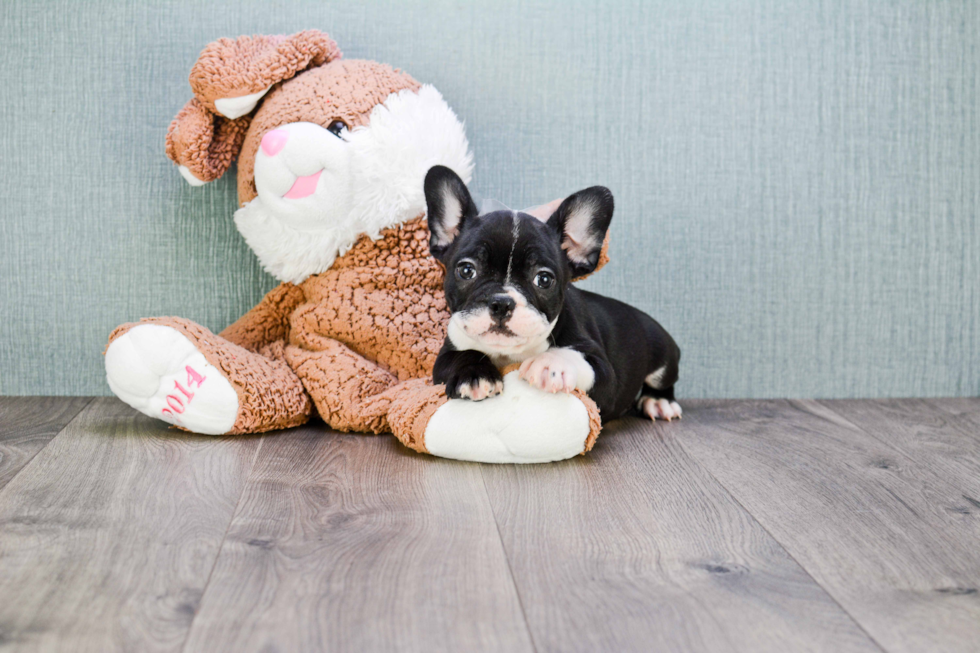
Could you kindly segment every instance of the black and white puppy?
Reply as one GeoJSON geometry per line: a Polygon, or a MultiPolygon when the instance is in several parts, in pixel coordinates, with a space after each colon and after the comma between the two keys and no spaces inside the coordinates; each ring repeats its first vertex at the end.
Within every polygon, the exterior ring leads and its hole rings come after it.
{"type": "Polygon", "coordinates": [[[604,422],[637,410],[650,417],[670,420],[681,415],[681,408],[674,400],[674,385],[677,380],[680,350],[666,330],[648,315],[622,302],[575,288],[570,280],[591,273],[597,266],[603,241],[613,214],[613,197],[608,189],[598,186],[582,190],[565,199],[546,222],[522,212],[500,211],[480,215],[464,183],[452,170],[438,165],[428,171],[424,186],[427,205],[431,253],[446,266],[445,295],[451,314],[447,337],[434,365],[433,383],[445,383],[447,396],[478,401],[498,394],[504,389],[499,367],[520,363],[520,376],[533,386],[549,392],[570,392],[577,388],[587,393],[597,404],[604,422]]]}

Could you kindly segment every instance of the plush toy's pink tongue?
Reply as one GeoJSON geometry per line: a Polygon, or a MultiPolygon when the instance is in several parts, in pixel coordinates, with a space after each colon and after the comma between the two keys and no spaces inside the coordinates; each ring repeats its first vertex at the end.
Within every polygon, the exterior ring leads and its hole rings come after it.
{"type": "Polygon", "coordinates": [[[284,197],[288,199],[300,199],[311,195],[315,192],[318,180],[322,173],[322,169],[314,174],[308,176],[298,177],[284,197]]]}

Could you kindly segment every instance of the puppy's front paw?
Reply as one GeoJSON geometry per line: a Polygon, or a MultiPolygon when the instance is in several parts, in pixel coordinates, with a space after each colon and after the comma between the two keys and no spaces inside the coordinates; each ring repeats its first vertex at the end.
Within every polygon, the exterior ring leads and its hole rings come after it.
{"type": "Polygon", "coordinates": [[[573,359],[577,356],[580,360],[582,355],[567,349],[551,349],[545,352],[524,361],[520,368],[520,376],[532,386],[551,393],[564,392],[571,392],[577,387],[579,380],[579,369],[584,362],[584,358],[581,362],[573,359]]]}
{"type": "Polygon", "coordinates": [[[468,382],[461,383],[458,387],[459,396],[462,398],[478,401],[498,395],[503,391],[503,380],[498,380],[494,381],[486,378],[480,378],[480,379],[468,382]]]}
{"type": "Polygon", "coordinates": [[[670,401],[663,398],[645,397],[640,400],[640,408],[642,412],[652,420],[663,419],[661,420],[671,421],[676,418],[679,419],[682,417],[682,410],[679,404],[675,401],[670,401]]]}
{"type": "Polygon", "coordinates": [[[476,401],[480,401],[500,394],[503,390],[503,380],[498,370],[488,360],[486,365],[477,365],[468,367],[461,370],[446,382],[446,395],[453,399],[461,398],[476,401]]]}

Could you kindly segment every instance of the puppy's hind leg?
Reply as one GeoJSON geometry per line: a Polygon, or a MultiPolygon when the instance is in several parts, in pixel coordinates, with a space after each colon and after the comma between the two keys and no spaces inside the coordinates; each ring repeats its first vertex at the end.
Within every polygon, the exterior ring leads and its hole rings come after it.
{"type": "Polygon", "coordinates": [[[668,371],[668,365],[664,364],[646,377],[637,404],[638,410],[652,420],[661,419],[671,421],[675,418],[679,419],[683,416],[681,407],[674,398],[674,385],[677,375],[676,369],[668,371]]]}

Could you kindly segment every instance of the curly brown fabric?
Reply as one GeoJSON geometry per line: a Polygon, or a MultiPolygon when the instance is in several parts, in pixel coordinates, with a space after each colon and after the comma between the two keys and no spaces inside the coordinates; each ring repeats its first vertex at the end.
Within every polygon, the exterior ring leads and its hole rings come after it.
{"type": "Polygon", "coordinates": [[[415,379],[403,383],[395,388],[398,392],[391,404],[388,415],[388,420],[392,432],[405,446],[421,453],[428,453],[425,444],[425,431],[433,414],[448,401],[444,385],[433,385],[429,379],[415,379]]]}
{"type": "Polygon", "coordinates": [[[297,307],[290,318],[289,344],[311,351],[321,350],[326,339],[339,341],[361,356],[372,361],[401,381],[430,376],[437,355],[443,343],[449,315],[443,289],[443,270],[429,254],[427,225],[422,217],[384,231],[378,241],[363,237],[326,272],[310,277],[299,286],[305,297],[305,302],[297,307]]]}
{"type": "Polygon", "coordinates": [[[336,43],[325,34],[317,30],[306,30],[289,36],[275,35],[242,36],[236,39],[222,38],[205,46],[189,74],[189,83],[197,99],[211,112],[217,112],[214,101],[218,99],[244,96],[264,90],[276,83],[290,78],[308,68],[320,66],[330,61],[341,58],[342,54],[336,43]]]}
{"type": "Polygon", "coordinates": [[[584,448],[582,452],[583,455],[592,449],[602,428],[601,418],[599,408],[591,398],[583,391],[576,389],[572,393],[581,400],[588,413],[590,430],[585,442],[584,448]]]}
{"type": "Polygon", "coordinates": [[[195,177],[205,182],[213,181],[221,177],[235,160],[242,146],[251,120],[249,115],[233,121],[207,111],[197,98],[192,98],[172,121],[166,136],[166,155],[176,164],[186,166],[195,177]]]}
{"type": "Polygon", "coordinates": [[[374,399],[397,383],[397,378],[335,340],[324,339],[317,350],[313,351],[290,345],[286,347],[286,359],[289,365],[299,376],[315,402],[319,414],[332,428],[346,432],[382,433],[389,430],[386,417],[389,401],[374,399]]]}
{"type": "Polygon", "coordinates": [[[305,299],[303,292],[299,287],[289,283],[282,283],[270,292],[253,308],[231,325],[224,329],[219,335],[229,341],[256,353],[270,343],[287,339],[289,332],[289,319],[292,313],[305,299]]]}

